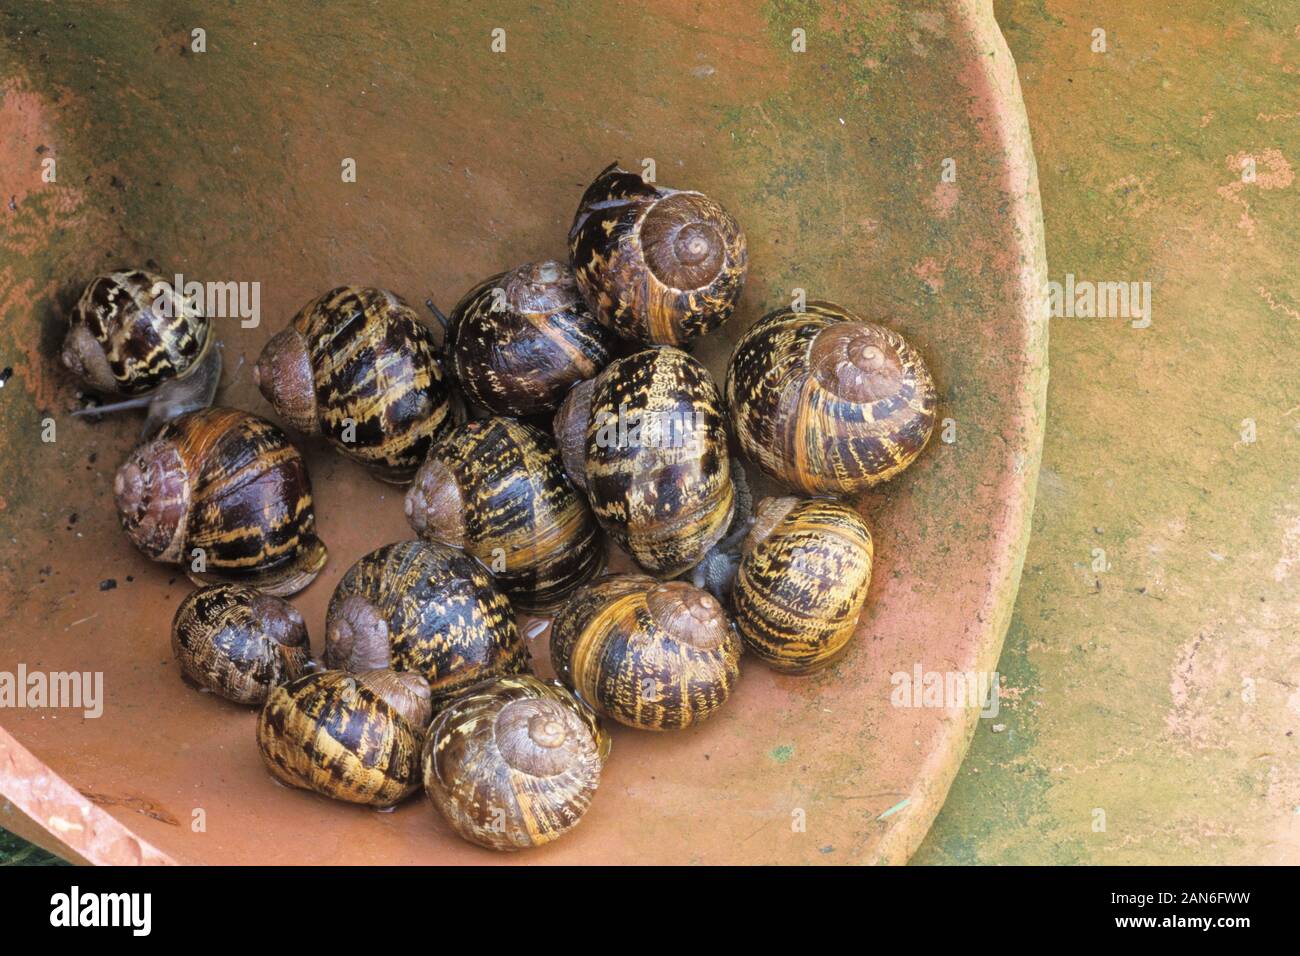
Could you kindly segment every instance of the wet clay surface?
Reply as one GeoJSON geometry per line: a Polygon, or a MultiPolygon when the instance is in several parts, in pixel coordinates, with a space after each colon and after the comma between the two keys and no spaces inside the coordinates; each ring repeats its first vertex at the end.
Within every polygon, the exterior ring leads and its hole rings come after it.
{"type": "MultiPolygon", "coordinates": [[[[308,299],[344,281],[385,286],[418,303],[431,294],[445,308],[478,279],[526,260],[563,256],[568,222],[585,183],[613,158],[633,169],[653,157],[659,182],[703,189],[732,210],[748,232],[751,273],[736,317],[695,351],[719,376],[738,332],[799,289],[841,302],[910,336],[930,362],[955,442],[935,441],[911,470],[861,504],[876,539],[878,562],[861,633],[841,663],[811,678],[778,677],[747,658],[734,699],[706,724],[682,734],[640,734],[615,727],[613,753],[591,812],[569,837],[511,862],[897,862],[908,858],[942,802],[976,719],[970,708],[892,708],[891,673],[993,668],[1015,595],[1037,471],[1045,380],[1045,323],[1031,307],[1044,275],[1035,175],[1014,71],[986,4],[880,5],[849,15],[803,3],[724,11],[673,2],[642,11],[564,3],[555,13],[509,2],[490,14],[458,4],[393,10],[344,3],[295,11],[141,3],[81,15],[19,1],[0,15],[0,186],[0,366],[13,369],[0,394],[0,595],[4,634],[0,669],[102,671],[105,712],[5,710],[0,782],[35,757],[82,794],[81,819],[52,825],[53,780],[13,795],[0,824],[86,860],[169,857],[182,862],[486,862],[503,859],[455,840],[422,798],[382,815],[276,786],[262,766],[253,739],[255,713],[185,687],[168,652],[168,622],[189,585],[180,573],[137,555],[116,526],[111,475],[135,442],[140,419],[72,420],[79,396],[54,363],[64,309],[93,273],[125,262],[192,279],[260,283],[261,325],[218,320],[227,372],[217,401],[269,416],[248,369],[263,344],[308,299]],[[807,31],[808,53],[791,53],[793,28],[807,31]],[[206,30],[206,53],[189,49],[192,28],[206,30]],[[491,52],[491,31],[506,29],[506,52],[491,52]],[[941,182],[945,158],[956,161],[957,182],[941,182]],[[42,442],[43,420],[55,420],[57,440],[42,442]],[[56,159],[56,182],[40,177],[47,158],[56,159]],[[357,181],[341,181],[350,158],[357,181]]],[[[329,566],[296,601],[320,651],[325,605],[338,577],[365,551],[408,536],[399,490],[376,482],[318,442],[304,439],[329,566]]]]}

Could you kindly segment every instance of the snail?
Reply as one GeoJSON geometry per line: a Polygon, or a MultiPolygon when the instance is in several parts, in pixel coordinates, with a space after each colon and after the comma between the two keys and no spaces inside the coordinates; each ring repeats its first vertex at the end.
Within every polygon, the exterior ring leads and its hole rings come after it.
{"type": "Polygon", "coordinates": [[[439,350],[431,332],[398,295],[376,288],[339,287],[304,305],[289,327],[274,336],[263,349],[253,375],[264,397],[293,429],[308,435],[322,435],[341,452],[366,466],[381,479],[396,483],[409,481],[435,439],[448,432],[454,423],[439,350]]]}
{"type": "Polygon", "coordinates": [[[467,551],[490,569],[497,583],[519,607],[533,611],[552,607],[599,571],[605,559],[598,527],[585,500],[569,482],[553,439],[542,431],[509,418],[495,417],[462,424],[433,446],[406,495],[405,510],[410,526],[425,540],[441,542],[467,551]]]}
{"type": "Polygon", "coordinates": [[[173,619],[171,635],[172,649],[186,679],[227,699],[242,704],[262,704],[273,688],[304,674],[311,658],[308,636],[301,614],[287,601],[245,585],[225,583],[203,587],[185,596],[173,619]]]}
{"type": "Polygon", "coordinates": [[[726,701],[739,674],[741,642],[717,599],[686,581],[661,582],[640,574],[616,574],[580,589],[553,619],[550,647],[553,666],[561,681],[600,714],[637,728],[656,730],[685,728],[706,718],[726,701]]]}
{"type": "Polygon", "coordinates": [[[221,375],[221,355],[209,318],[162,277],[140,269],[101,274],[89,283],[69,317],[69,327],[61,349],[61,361],[84,387],[100,393],[121,397],[121,402],[79,409],[73,416],[96,415],[139,407],[148,407],[143,435],[152,435],[166,420],[211,405],[221,375]]]}
{"type": "Polygon", "coordinates": [[[609,362],[617,336],[595,319],[580,295],[571,268],[554,260],[527,264],[484,280],[467,293],[450,314],[446,349],[451,372],[471,400],[497,414],[519,417],[554,412],[567,390],[578,381],[591,378],[609,362]]]}
{"type": "Polygon", "coordinates": [[[311,583],[327,561],[327,550],[316,534],[310,479],[301,455],[278,427],[263,419],[238,410],[216,407],[189,413],[165,423],[156,436],[135,449],[115,474],[114,493],[120,520],[131,543],[153,560],[182,565],[197,585],[227,580],[250,585],[274,595],[293,594],[311,583]]]}
{"type": "Polygon", "coordinates": [[[339,800],[382,808],[391,807],[413,793],[420,785],[420,756],[432,710],[428,685],[420,675],[377,668],[357,675],[330,669],[308,674],[272,689],[258,717],[256,735],[265,765],[276,779],[293,787],[311,790],[339,800]]]}
{"type": "Polygon", "coordinates": [[[738,568],[732,598],[735,624],[746,647],[771,668],[790,673],[805,673],[826,666],[844,651],[856,628],[870,582],[874,554],[872,537],[862,518],[851,507],[835,500],[776,497],[761,501],[738,568]]]}
{"type": "Polygon", "coordinates": [[[659,577],[672,577],[698,564],[727,529],[733,517],[734,493],[720,393],[704,365],[676,348],[646,349],[611,363],[587,388],[575,388],[562,405],[553,425],[576,485],[585,488],[600,526],[645,570],[659,577]]]}
{"type": "Polygon", "coordinates": [[[614,164],[608,166],[584,192],[569,234],[569,251],[578,286],[599,320],[625,338],[656,344],[681,345],[720,326],[731,316],[741,292],[747,268],[747,240],[738,224],[718,203],[701,193],[659,187],[614,164]]]}
{"type": "Polygon", "coordinates": [[[730,361],[724,387],[736,436],[746,455],[774,479],[807,494],[854,494],[896,475],[916,459],[930,438],[935,418],[935,385],[919,353],[896,332],[864,320],[829,302],[809,302],[802,313],[785,307],[768,314],[740,337],[730,361]]]}
{"type": "Polygon", "coordinates": [[[324,660],[327,667],[356,672],[387,667],[421,674],[429,684],[435,709],[474,683],[490,677],[527,671],[529,652],[518,631],[511,606],[479,561],[448,545],[420,541],[404,541],[379,548],[358,560],[341,578],[327,610],[324,660]]]}
{"type": "Polygon", "coordinates": [[[611,742],[594,715],[563,686],[525,674],[485,681],[452,702],[434,719],[425,743],[422,760],[423,782],[431,802],[461,837],[485,848],[510,851],[545,845],[579,824],[593,797],[611,742]]]}

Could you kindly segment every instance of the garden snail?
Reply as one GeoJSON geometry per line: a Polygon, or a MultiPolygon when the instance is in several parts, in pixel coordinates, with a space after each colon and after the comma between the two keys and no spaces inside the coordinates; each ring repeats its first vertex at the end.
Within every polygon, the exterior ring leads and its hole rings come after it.
{"type": "Polygon", "coordinates": [[[611,575],[579,590],[554,619],[550,645],[553,666],[559,678],[598,713],[634,727],[653,730],[679,729],[705,719],[726,701],[739,674],[740,640],[716,598],[685,581],[662,582],[640,574],[611,575]]]}
{"type": "Polygon", "coordinates": [[[78,410],[74,415],[93,415],[148,406],[144,435],[152,435],[162,423],[181,414],[211,405],[220,378],[221,356],[209,318],[162,277],[141,269],[99,275],[89,283],[69,318],[69,328],[61,348],[61,361],[84,386],[97,392],[122,397],[120,402],[78,410]]]}
{"type": "Polygon", "coordinates": [[[538,846],[551,842],[578,824],[591,802],[611,742],[592,713],[563,687],[525,674],[482,682],[451,703],[432,722],[423,751],[422,768],[425,789],[432,803],[460,836],[485,848],[510,851],[538,846]]]}
{"type": "Polygon", "coordinates": [[[554,426],[575,482],[585,488],[600,526],[645,570],[660,577],[672,577],[694,566],[725,533],[733,516],[734,494],[726,432],[718,390],[704,365],[676,348],[646,349],[612,363],[587,387],[576,387],[559,411],[554,426]]]}
{"type": "Polygon", "coordinates": [[[552,607],[599,571],[605,558],[598,528],[585,499],[571,486],[552,438],[539,430],[509,418],[495,417],[462,424],[433,446],[406,495],[405,508],[408,521],[421,538],[461,548],[490,568],[499,587],[519,606],[532,611],[552,607]]]}
{"type": "Polygon", "coordinates": [[[399,484],[410,480],[433,441],[452,427],[452,412],[438,348],[431,332],[420,323],[411,307],[393,293],[375,288],[339,287],[304,305],[290,326],[270,339],[260,356],[254,374],[258,387],[280,416],[294,429],[308,435],[320,434],[345,455],[369,467],[379,478],[399,484]]]}
{"type": "Polygon", "coordinates": [[[316,535],[311,485],[303,458],[279,428],[267,421],[241,411],[219,407],[192,412],[167,422],[155,437],[136,448],[115,474],[114,491],[119,517],[130,541],[155,561],[183,564],[187,574],[199,585],[222,579],[250,585],[275,595],[291,594],[305,587],[315,578],[327,560],[326,548],[316,535]]]}
{"type": "Polygon", "coordinates": [[[867,594],[873,562],[873,541],[865,522],[851,507],[835,500],[782,497],[761,501],[737,572],[732,599],[735,624],[746,647],[768,666],[790,673],[805,673],[832,662],[846,647],[855,630],[867,594]]]}
{"type": "Polygon", "coordinates": [[[302,675],[308,667],[310,652],[308,636],[301,614],[285,600],[245,585],[225,583],[207,586],[189,593],[180,605],[173,620],[171,636],[173,652],[187,680],[240,704],[262,704],[273,688],[302,675]]]}
{"type": "Polygon", "coordinates": [[[335,670],[313,672],[272,690],[259,715],[256,733],[263,760],[274,777],[289,786],[311,790],[336,799],[381,808],[391,807],[414,792],[420,785],[420,755],[432,711],[428,685],[420,675],[379,669],[353,675],[335,670]]]}
{"type": "Polygon", "coordinates": [[[606,168],[584,193],[569,234],[569,250],[578,285],[597,317],[623,337],[648,343],[681,345],[722,325],[731,314],[740,295],[747,268],[746,239],[738,224],[718,203],[699,192],[661,188],[614,164],[606,168]]]}
{"type": "Polygon", "coordinates": [[[617,336],[595,319],[580,295],[571,268],[554,260],[524,265],[486,279],[465,295],[450,314],[446,348],[450,370],[471,400],[495,413],[517,417],[554,412],[567,390],[578,381],[593,377],[609,362],[617,336]]]}
{"type": "Polygon", "coordinates": [[[744,452],[770,476],[807,494],[853,494],[893,476],[913,462],[927,443],[934,425],[936,398],[934,382],[919,353],[898,334],[882,326],[870,323],[829,302],[809,302],[802,313],[785,307],[768,314],[743,334],[733,353],[727,373],[725,390],[735,432],[744,452]]]}
{"type": "Polygon", "coordinates": [[[387,667],[421,674],[429,683],[435,708],[473,684],[488,677],[524,672],[530,663],[527,648],[519,634],[510,604],[494,585],[489,573],[477,560],[445,544],[405,540],[379,548],[357,561],[344,575],[333,594],[327,612],[324,660],[328,667],[358,672],[387,667]]]}

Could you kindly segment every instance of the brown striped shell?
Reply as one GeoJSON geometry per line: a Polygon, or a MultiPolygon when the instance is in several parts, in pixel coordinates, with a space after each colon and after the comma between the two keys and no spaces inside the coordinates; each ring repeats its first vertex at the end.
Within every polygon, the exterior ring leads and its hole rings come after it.
{"type": "Polygon", "coordinates": [[[737,572],[732,601],[735,624],[747,649],[772,668],[791,673],[807,673],[831,663],[843,652],[856,629],[869,586],[874,556],[872,537],[864,521],[851,507],[835,500],[780,497],[761,502],[737,572]]]}
{"type": "Polygon", "coordinates": [[[896,475],[915,460],[929,440],[935,419],[936,397],[934,382],[920,354],[896,332],[864,320],[832,303],[811,301],[801,313],[785,307],[768,314],[743,334],[733,353],[727,373],[725,391],[736,436],[745,453],[774,479],[808,494],[853,494],[896,475]]]}
{"type": "Polygon", "coordinates": [[[553,439],[538,429],[501,416],[465,423],[434,445],[407,493],[405,507],[408,522],[421,538],[461,548],[488,567],[496,581],[517,606],[533,611],[553,607],[602,568],[605,555],[597,524],[585,500],[569,482],[553,439]]]}
{"type": "Polygon", "coordinates": [[[447,351],[450,371],[471,401],[498,414],[518,417],[553,413],[568,389],[576,382],[593,377],[610,361],[617,336],[594,318],[579,292],[571,268],[553,260],[524,265],[486,279],[466,294],[451,313],[447,338],[447,351]]]}
{"type": "Polygon", "coordinates": [[[288,785],[321,793],[334,799],[381,808],[391,807],[413,793],[420,785],[420,755],[432,711],[428,685],[419,675],[380,669],[354,675],[334,670],[311,673],[273,689],[260,713],[256,733],[264,763],[275,778],[288,785]]]}
{"type": "Polygon", "coordinates": [[[559,678],[598,713],[639,729],[660,730],[685,728],[708,717],[726,701],[738,677],[741,642],[720,604],[712,595],[684,581],[660,582],[640,574],[611,575],[577,591],[553,621],[550,645],[553,666],[559,678]]]}
{"type": "Polygon", "coordinates": [[[337,450],[371,469],[379,478],[398,483],[409,481],[435,439],[446,433],[454,423],[439,351],[433,336],[401,298],[386,290],[360,287],[339,287],[304,305],[289,327],[269,340],[256,365],[255,379],[264,396],[291,427],[306,434],[322,434],[337,450]]]}
{"type": "Polygon", "coordinates": [[[559,684],[521,675],[485,681],[451,703],[436,717],[428,733],[422,763],[424,785],[431,802],[462,838],[489,849],[512,851],[539,846],[555,840],[580,822],[594,795],[610,743],[594,715],[559,684]]]}
{"type": "Polygon", "coordinates": [[[251,585],[273,594],[291,594],[309,585],[327,561],[326,548],[316,535],[310,480],[302,457],[278,427],[265,420],[235,409],[211,408],[181,416],[165,424],[156,437],[136,448],[115,474],[114,491],[119,517],[130,541],[152,560],[182,565],[190,578],[200,585],[225,580],[251,585]]]}
{"type": "Polygon", "coordinates": [[[696,565],[727,530],[732,518],[735,497],[720,393],[704,365],[680,350],[666,347],[644,350],[610,364],[588,388],[575,388],[557,416],[554,428],[563,448],[585,447],[581,463],[576,454],[565,455],[576,484],[585,486],[595,514],[604,531],[645,570],[659,577],[672,577],[696,565]]]}
{"type": "Polygon", "coordinates": [[[747,267],[747,245],[740,226],[719,204],[702,193],[658,187],[614,164],[606,168],[584,193],[569,234],[569,250],[578,285],[597,317],[621,336],[647,343],[680,345],[721,326],[731,316],[742,289],[747,267]]]}
{"type": "Polygon", "coordinates": [[[225,583],[200,588],[185,597],[174,616],[171,633],[172,650],[186,679],[227,699],[242,704],[261,704],[274,687],[303,675],[311,658],[308,636],[301,614],[287,601],[245,585],[225,583]]]}
{"type": "Polygon", "coordinates": [[[327,666],[355,672],[387,667],[421,674],[431,686],[435,709],[473,684],[490,677],[525,672],[529,664],[528,650],[518,631],[511,606],[479,561],[445,544],[420,541],[405,541],[383,546],[360,559],[342,576],[327,610],[324,659],[327,666]]]}

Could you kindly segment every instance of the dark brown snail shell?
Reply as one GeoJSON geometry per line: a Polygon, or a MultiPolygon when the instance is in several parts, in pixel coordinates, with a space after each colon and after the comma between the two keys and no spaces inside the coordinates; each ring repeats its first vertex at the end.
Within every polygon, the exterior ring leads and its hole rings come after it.
{"type": "Polygon", "coordinates": [[[287,601],[245,585],[225,583],[203,587],[185,596],[174,617],[171,630],[172,649],[184,676],[192,682],[227,699],[242,704],[261,704],[273,688],[304,674],[311,658],[308,636],[301,614],[287,601]]]}
{"type": "Polygon", "coordinates": [[[617,336],[595,319],[582,297],[569,266],[553,260],[527,264],[484,280],[468,293],[451,312],[447,340],[448,367],[470,400],[497,414],[519,417],[553,413],[568,389],[576,382],[593,377],[610,361],[617,336]]]}
{"type": "Polygon", "coordinates": [[[253,376],[266,399],[292,428],[307,435],[323,435],[338,451],[370,468],[377,477],[400,484],[410,480],[432,442],[450,430],[454,422],[439,351],[431,332],[401,298],[384,289],[340,286],[305,305],[288,328],[275,335],[264,347],[253,376]]]}
{"type": "Polygon", "coordinates": [[[152,560],[181,565],[198,585],[226,580],[251,585],[272,594],[291,594],[309,585],[327,561],[326,548],[316,535],[311,485],[303,458],[278,427],[265,420],[234,409],[212,408],[186,414],[165,424],[155,438],[137,447],[116,473],[114,489],[119,518],[131,542],[152,560]]]}
{"type": "Polygon", "coordinates": [[[721,396],[706,368],[691,356],[675,348],[654,348],[612,362],[588,388],[575,388],[558,413],[554,427],[562,448],[566,449],[571,478],[586,490],[596,517],[605,532],[645,570],[660,577],[672,577],[696,565],[725,533],[733,517],[734,493],[721,396]],[[579,444],[586,448],[580,470],[574,450],[579,444]]]}
{"type": "Polygon", "coordinates": [[[465,423],[434,445],[407,493],[405,505],[408,521],[421,538],[463,549],[488,567],[496,581],[517,606],[533,611],[553,607],[602,568],[605,555],[597,524],[584,498],[569,482],[553,439],[538,429],[501,416],[465,423]]]}
{"type": "Polygon", "coordinates": [[[785,307],[768,314],[743,334],[732,355],[724,387],[735,433],[745,454],[776,480],[808,494],[853,494],[892,477],[914,461],[928,442],[935,419],[936,397],[934,382],[919,353],[896,332],[864,320],[830,302],[810,302],[802,313],[785,307]]]}
{"type": "Polygon", "coordinates": [[[211,405],[220,377],[221,359],[210,319],[163,277],[140,269],[101,274],[89,283],[69,317],[69,327],[61,349],[61,361],[84,387],[102,394],[120,397],[121,402],[82,409],[76,415],[99,414],[130,408],[149,407],[144,433],[152,435],[165,420],[211,405]]]}
{"type": "Polygon", "coordinates": [[[761,501],[738,569],[732,599],[735,624],[747,649],[769,666],[788,673],[805,673],[828,665],[844,651],[856,629],[869,586],[874,556],[872,537],[863,519],[850,506],[834,500],[781,497],[761,501]]]}
{"type": "Polygon", "coordinates": [[[382,808],[393,806],[414,792],[420,785],[420,755],[432,711],[428,685],[419,674],[377,670],[354,674],[331,670],[311,673],[273,689],[259,715],[256,738],[266,766],[275,778],[293,787],[311,790],[335,799],[382,808]]]}
{"type": "Polygon", "coordinates": [[[661,582],[642,574],[612,574],[579,590],[561,610],[553,622],[550,645],[553,666],[559,678],[598,713],[634,727],[652,730],[683,729],[708,717],[726,701],[738,677],[741,643],[720,603],[712,595],[684,581],[661,582]]]}
{"type": "Polygon", "coordinates": [[[680,345],[721,326],[731,316],[742,289],[747,267],[746,239],[738,224],[718,203],[701,193],[659,187],[611,163],[584,192],[569,234],[570,256],[579,287],[598,318],[624,337],[648,343],[680,345]]]}
{"type": "Polygon", "coordinates": [[[610,743],[594,715],[562,686],[526,674],[484,681],[448,705],[434,720],[427,737],[422,760],[424,786],[432,803],[461,837],[485,848],[510,851],[540,846],[553,841],[578,824],[590,805],[610,743]]]}
{"type": "Polygon", "coordinates": [[[422,541],[405,541],[384,546],[360,559],[342,576],[327,610],[324,660],[328,667],[357,672],[387,667],[421,674],[430,684],[435,709],[473,684],[490,677],[525,672],[529,664],[528,650],[518,631],[511,606],[479,561],[448,545],[422,541]]]}

